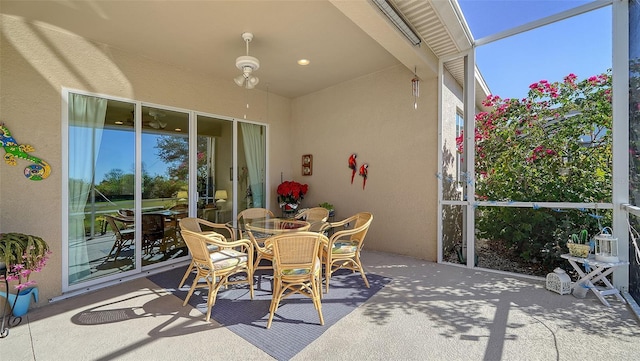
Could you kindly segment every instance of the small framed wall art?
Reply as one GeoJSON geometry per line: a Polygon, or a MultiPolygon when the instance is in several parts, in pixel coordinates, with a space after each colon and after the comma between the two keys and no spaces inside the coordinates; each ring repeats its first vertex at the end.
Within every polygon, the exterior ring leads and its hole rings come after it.
{"type": "Polygon", "coordinates": [[[312,168],[313,158],[311,154],[307,154],[302,156],[302,175],[304,176],[308,176],[312,175],[312,168]]]}

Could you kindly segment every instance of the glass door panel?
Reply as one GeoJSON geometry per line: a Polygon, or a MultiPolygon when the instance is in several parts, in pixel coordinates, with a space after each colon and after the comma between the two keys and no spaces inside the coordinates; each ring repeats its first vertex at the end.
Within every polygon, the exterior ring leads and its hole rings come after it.
{"type": "MultiPolygon", "coordinates": [[[[224,223],[232,220],[233,202],[235,198],[232,193],[233,189],[233,122],[208,116],[197,115],[197,191],[199,196],[198,207],[198,217],[216,223],[224,223]]],[[[239,189],[243,183],[246,188],[246,182],[239,182],[239,189]]]]}
{"type": "Polygon", "coordinates": [[[134,233],[135,223],[132,215],[134,204],[135,135],[133,125],[135,104],[131,103],[69,93],[69,173],[69,197],[68,280],[71,285],[134,270],[136,253],[134,233]]]}
{"type": "Polygon", "coordinates": [[[188,216],[189,198],[188,186],[189,142],[188,136],[189,122],[189,113],[146,106],[142,106],[142,132],[141,136],[142,180],[142,207],[141,211],[142,229],[142,265],[146,266],[187,256],[187,249],[178,231],[178,219],[188,216]]]}

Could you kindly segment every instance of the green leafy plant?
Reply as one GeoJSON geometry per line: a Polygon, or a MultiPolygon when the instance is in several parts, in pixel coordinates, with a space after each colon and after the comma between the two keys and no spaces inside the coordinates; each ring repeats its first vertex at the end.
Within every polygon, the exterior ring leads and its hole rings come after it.
{"type": "Polygon", "coordinates": [[[318,206],[326,209],[330,211],[334,210],[334,205],[327,202],[322,202],[324,203],[320,203],[318,206]]]}
{"type": "MultiPolygon", "coordinates": [[[[35,285],[35,281],[30,281],[29,279],[32,272],[40,272],[45,265],[49,257],[50,252],[48,244],[41,237],[17,233],[0,233],[0,262],[4,262],[7,269],[6,281],[17,281],[16,289],[18,290],[35,285]]],[[[0,281],[5,281],[5,275],[0,275],[0,281]]]]}

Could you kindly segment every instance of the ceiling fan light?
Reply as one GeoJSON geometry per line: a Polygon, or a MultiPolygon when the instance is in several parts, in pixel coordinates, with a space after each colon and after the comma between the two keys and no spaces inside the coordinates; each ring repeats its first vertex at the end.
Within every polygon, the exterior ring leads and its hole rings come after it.
{"type": "Polygon", "coordinates": [[[234,82],[239,86],[243,86],[245,81],[245,77],[244,74],[242,74],[234,78],[234,82]]]}
{"type": "Polygon", "coordinates": [[[259,78],[254,76],[250,76],[247,80],[247,83],[251,85],[253,89],[259,82],[259,78]]]}

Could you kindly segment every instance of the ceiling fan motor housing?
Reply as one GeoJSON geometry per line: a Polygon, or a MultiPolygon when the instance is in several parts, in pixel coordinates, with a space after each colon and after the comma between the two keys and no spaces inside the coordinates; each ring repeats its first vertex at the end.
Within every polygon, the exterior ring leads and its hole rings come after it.
{"type": "Polygon", "coordinates": [[[260,64],[258,59],[254,57],[246,55],[247,56],[239,56],[236,60],[236,67],[241,70],[245,73],[249,73],[258,69],[259,69],[260,64]]]}

